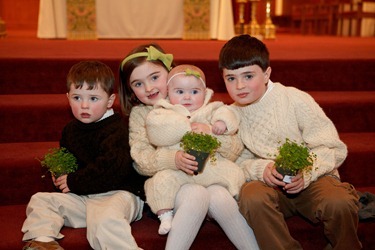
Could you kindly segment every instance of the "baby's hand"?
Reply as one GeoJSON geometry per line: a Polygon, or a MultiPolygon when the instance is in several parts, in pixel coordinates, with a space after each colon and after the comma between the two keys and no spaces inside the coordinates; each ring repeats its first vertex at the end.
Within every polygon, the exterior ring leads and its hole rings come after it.
{"type": "Polygon", "coordinates": [[[227,128],[226,124],[222,121],[218,120],[220,121],[216,121],[213,125],[212,128],[212,132],[216,135],[220,135],[224,134],[227,129],[227,128]]]}
{"type": "Polygon", "coordinates": [[[195,122],[191,123],[191,128],[193,132],[198,133],[210,134],[211,132],[211,126],[207,124],[195,122]]]}

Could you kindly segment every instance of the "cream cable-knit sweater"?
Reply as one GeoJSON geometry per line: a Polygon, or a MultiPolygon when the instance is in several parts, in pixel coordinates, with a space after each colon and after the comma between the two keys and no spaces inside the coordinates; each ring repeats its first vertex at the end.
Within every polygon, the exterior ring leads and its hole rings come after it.
{"type": "Polygon", "coordinates": [[[245,145],[245,149],[237,162],[244,169],[246,180],[259,180],[263,181],[263,173],[266,165],[274,160],[272,156],[277,153],[277,147],[288,138],[299,143],[304,142],[317,156],[312,172],[309,174],[304,173],[305,188],[319,177],[325,174],[332,174],[339,177],[337,169],[343,162],[347,155],[347,150],[346,146],[339,138],[338,133],[334,125],[321,108],[309,94],[292,87],[286,87],[279,83],[274,83],[274,87],[260,102],[245,106],[241,106],[235,103],[232,105],[241,115],[241,122],[239,132],[241,139],[245,145]]]}
{"type": "MultiPolygon", "coordinates": [[[[131,155],[135,162],[134,166],[139,173],[147,176],[151,176],[161,170],[168,169],[172,169],[176,170],[175,155],[178,149],[158,148],[158,149],[149,142],[146,131],[146,117],[153,108],[152,106],[140,105],[132,108],[129,120],[129,132],[131,151],[131,155]]],[[[223,135],[221,136],[216,136],[221,143],[221,147],[219,148],[218,153],[229,160],[234,161],[239,157],[243,149],[243,145],[240,141],[240,137],[223,135]]]]}

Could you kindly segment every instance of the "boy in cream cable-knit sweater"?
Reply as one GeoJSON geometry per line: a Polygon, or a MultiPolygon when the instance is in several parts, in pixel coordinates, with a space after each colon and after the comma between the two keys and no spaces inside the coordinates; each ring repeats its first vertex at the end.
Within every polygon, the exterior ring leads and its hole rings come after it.
{"type": "Polygon", "coordinates": [[[240,211],[253,229],[259,245],[261,249],[301,249],[301,245],[290,235],[284,218],[294,215],[299,215],[314,223],[323,222],[324,232],[332,249],[361,249],[361,244],[357,236],[358,216],[358,197],[353,186],[340,181],[338,169],[347,156],[347,147],[340,139],[334,125],[310,95],[293,87],[287,87],[279,83],[273,83],[270,79],[271,70],[269,62],[269,53],[265,45],[257,39],[248,35],[241,35],[231,39],[225,44],[220,53],[219,62],[228,93],[235,102],[232,106],[240,113],[241,119],[239,134],[246,148],[237,161],[243,169],[248,182],[242,187],[239,200],[240,211]],[[277,152],[278,147],[286,138],[299,143],[305,143],[317,157],[311,172],[299,173],[292,179],[292,183],[287,184],[282,181],[282,175],[275,170],[274,163],[274,156],[277,152]]]}
{"type": "MultiPolygon", "coordinates": [[[[206,88],[205,78],[204,74],[198,67],[191,65],[180,65],[171,70],[168,76],[168,100],[162,99],[155,105],[155,109],[148,114],[146,124],[147,132],[150,142],[156,146],[169,148],[180,149],[179,145],[182,137],[187,131],[202,132],[208,134],[226,134],[230,137],[237,132],[239,124],[239,117],[225,105],[221,102],[209,102],[213,94],[211,89],[206,88]]],[[[241,186],[245,181],[242,170],[230,160],[226,159],[219,154],[216,154],[216,161],[213,163],[208,160],[203,172],[196,175],[189,175],[184,172],[177,170],[164,170],[157,173],[145,183],[145,189],[147,201],[153,212],[157,214],[161,220],[161,224],[159,228],[159,234],[165,234],[169,232],[171,225],[174,203],[176,195],[181,186],[187,183],[196,183],[207,187],[213,184],[217,184],[223,186],[228,189],[232,196],[237,197],[241,186]]]]}

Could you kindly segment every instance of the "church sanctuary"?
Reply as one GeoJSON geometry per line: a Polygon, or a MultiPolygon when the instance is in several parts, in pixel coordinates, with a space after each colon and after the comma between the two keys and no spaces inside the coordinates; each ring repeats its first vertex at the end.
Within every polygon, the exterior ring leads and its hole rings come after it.
{"type": "MultiPolygon", "coordinates": [[[[26,207],[32,195],[38,192],[55,192],[51,178],[41,166],[40,159],[52,148],[58,147],[62,129],[73,118],[66,94],[66,77],[70,68],[79,61],[89,59],[102,61],[111,67],[116,77],[116,95],[119,81],[118,73],[120,61],[136,46],[153,42],[159,44],[167,53],[173,53],[175,64],[193,64],[205,71],[207,86],[215,91],[213,100],[231,104],[232,100],[227,93],[218,63],[220,49],[231,38],[240,34],[248,34],[262,40],[269,48],[272,71],[271,80],[306,91],[312,96],[336,126],[341,140],[348,146],[348,156],[339,169],[341,180],[353,184],[360,196],[359,205],[368,216],[358,222],[358,235],[364,249],[375,250],[375,173],[375,132],[375,0],[0,0],[0,237],[0,250],[21,249],[25,244],[21,230],[26,217],[26,207]]],[[[324,249],[328,243],[321,223],[313,224],[298,215],[286,219],[290,233],[305,250],[324,249]]],[[[157,234],[160,222],[151,212],[144,211],[142,219],[131,224],[132,233],[139,247],[146,250],[163,250],[168,236],[157,234]]],[[[236,249],[216,221],[205,219],[191,247],[192,250],[232,250],[236,249]]],[[[91,249],[86,237],[86,228],[62,227],[61,232],[65,237],[58,242],[62,248],[69,250],[87,250],[91,249]]],[[[121,112],[118,95],[113,108],[117,112],[121,112]]]]}

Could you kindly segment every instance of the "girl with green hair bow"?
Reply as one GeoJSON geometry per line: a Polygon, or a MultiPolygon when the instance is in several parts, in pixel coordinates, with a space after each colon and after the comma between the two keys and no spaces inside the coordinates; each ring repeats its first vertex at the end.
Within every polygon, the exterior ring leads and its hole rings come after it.
{"type": "MultiPolygon", "coordinates": [[[[192,175],[197,169],[197,163],[195,157],[180,150],[172,149],[158,149],[148,140],[146,128],[146,117],[159,100],[167,98],[167,81],[168,73],[173,66],[173,55],[165,53],[159,45],[155,44],[140,45],[131,51],[120,64],[119,69],[120,88],[119,90],[121,107],[124,114],[129,116],[129,142],[131,149],[131,155],[134,160],[134,167],[141,175],[152,176],[160,171],[168,169],[179,170],[192,175]]],[[[173,210],[174,217],[170,213],[171,226],[168,236],[165,249],[190,249],[193,242],[207,214],[218,222],[234,245],[240,249],[253,249],[248,240],[252,235],[252,230],[239,212],[237,203],[226,189],[215,184],[207,188],[197,184],[190,183],[182,186],[177,193],[173,210]]],[[[233,149],[226,152],[228,157],[240,154],[233,149]]],[[[224,140],[222,144],[230,145],[224,140]]]]}

